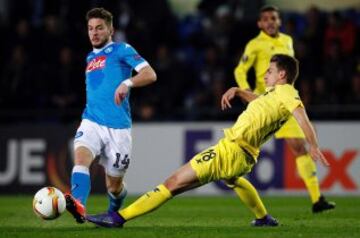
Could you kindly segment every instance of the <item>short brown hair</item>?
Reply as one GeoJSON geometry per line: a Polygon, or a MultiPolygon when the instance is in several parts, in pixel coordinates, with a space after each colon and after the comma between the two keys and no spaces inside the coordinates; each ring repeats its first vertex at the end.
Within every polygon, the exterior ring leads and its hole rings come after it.
{"type": "Polygon", "coordinates": [[[93,18],[98,18],[103,19],[108,26],[112,26],[113,20],[113,16],[110,12],[103,8],[94,8],[90,10],[89,10],[86,15],[86,20],[88,21],[93,18]]]}
{"type": "Polygon", "coordinates": [[[279,70],[284,70],[286,73],[287,83],[290,84],[294,84],[294,83],[298,76],[299,70],[299,64],[298,60],[293,57],[287,55],[281,54],[276,54],[271,58],[270,62],[276,63],[276,65],[279,70]]]}
{"type": "Polygon", "coordinates": [[[260,21],[262,13],[267,12],[273,12],[273,11],[278,13],[279,17],[280,15],[280,11],[278,7],[271,5],[266,5],[262,7],[259,12],[258,18],[260,21]]]}

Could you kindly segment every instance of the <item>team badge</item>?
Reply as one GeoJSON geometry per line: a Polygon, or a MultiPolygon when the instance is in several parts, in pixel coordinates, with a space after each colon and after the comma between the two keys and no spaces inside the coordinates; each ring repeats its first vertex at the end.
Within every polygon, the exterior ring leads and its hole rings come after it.
{"type": "Polygon", "coordinates": [[[243,55],[242,58],[242,59],[243,62],[247,62],[248,58],[248,56],[247,55],[243,55]]]}
{"type": "Polygon", "coordinates": [[[75,136],[75,138],[78,138],[82,136],[83,134],[83,132],[82,131],[78,131],[75,136]]]}

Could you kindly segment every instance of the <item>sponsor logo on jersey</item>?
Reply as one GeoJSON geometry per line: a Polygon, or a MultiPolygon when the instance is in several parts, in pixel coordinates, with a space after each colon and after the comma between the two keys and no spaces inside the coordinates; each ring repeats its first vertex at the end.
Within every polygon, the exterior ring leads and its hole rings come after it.
{"type": "Polygon", "coordinates": [[[102,69],[105,67],[106,56],[100,56],[96,57],[89,62],[86,68],[86,73],[93,72],[91,71],[102,69]]]}

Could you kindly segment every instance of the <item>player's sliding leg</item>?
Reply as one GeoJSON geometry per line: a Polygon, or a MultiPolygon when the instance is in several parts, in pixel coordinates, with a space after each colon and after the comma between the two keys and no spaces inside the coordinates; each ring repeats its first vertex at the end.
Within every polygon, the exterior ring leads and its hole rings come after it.
{"type": "Polygon", "coordinates": [[[255,215],[256,219],[251,222],[252,226],[277,226],[278,224],[277,220],[272,217],[268,214],[266,209],[257,191],[249,181],[242,177],[238,177],[232,180],[227,181],[227,185],[234,190],[241,200],[255,215]]]}
{"type": "Polygon", "coordinates": [[[298,172],[300,176],[304,182],[308,191],[313,205],[311,210],[315,213],[320,212],[327,210],[334,209],[335,207],[335,203],[326,201],[325,196],[321,196],[319,183],[318,179],[317,174],[316,164],[308,153],[305,147],[305,139],[297,139],[293,138],[291,139],[286,139],[286,140],[296,157],[296,163],[298,172]]]}
{"type": "Polygon", "coordinates": [[[171,192],[164,184],[160,184],[153,190],[148,192],[142,196],[129,206],[126,208],[120,211],[119,214],[123,217],[125,221],[132,219],[136,217],[147,213],[157,208],[167,201],[173,196],[171,192]]]}
{"type": "Polygon", "coordinates": [[[191,189],[200,185],[195,172],[191,167],[189,162],[182,167],[178,170],[163,183],[158,186],[153,190],[148,192],[124,209],[118,212],[109,212],[104,214],[96,215],[90,216],[92,215],[87,216],[87,220],[96,224],[100,226],[107,227],[121,227],[125,222],[134,218],[152,211],[156,209],[166,202],[175,195],[191,189]]]}
{"type": "Polygon", "coordinates": [[[71,194],[65,194],[66,202],[66,206],[67,210],[71,213],[78,223],[85,223],[85,216],[86,210],[85,208],[88,196],[89,196],[91,185],[89,169],[91,163],[93,159],[92,153],[85,147],[81,146],[75,149],[75,165],[73,168],[71,178],[71,194]]]}
{"type": "MultiPolygon", "coordinates": [[[[224,138],[219,141],[217,145],[211,147],[196,155],[186,164],[179,169],[162,184],[158,186],[155,190],[148,192],[126,208],[118,212],[110,212],[98,215],[87,216],[87,220],[100,226],[109,227],[121,227],[125,222],[134,218],[152,211],[168,201],[171,197],[196,187],[215,181],[223,179],[229,180],[241,174],[245,174],[249,172],[256,161],[249,157],[248,153],[240,148],[237,144],[224,138]]],[[[255,189],[250,191],[251,185],[247,184],[242,187],[244,189],[243,193],[245,198],[246,190],[250,190],[248,196],[258,196],[255,189]]],[[[261,220],[271,219],[271,216],[260,218],[261,220]]]]}

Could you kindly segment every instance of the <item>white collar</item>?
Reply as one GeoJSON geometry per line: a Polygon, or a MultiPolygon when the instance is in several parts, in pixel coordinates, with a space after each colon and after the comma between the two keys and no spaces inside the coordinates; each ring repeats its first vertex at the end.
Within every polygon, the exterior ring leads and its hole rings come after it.
{"type": "Polygon", "coordinates": [[[93,48],[93,52],[96,54],[103,50],[105,48],[114,43],[115,42],[111,41],[110,42],[106,44],[106,45],[99,49],[95,48],[93,48]]]}

